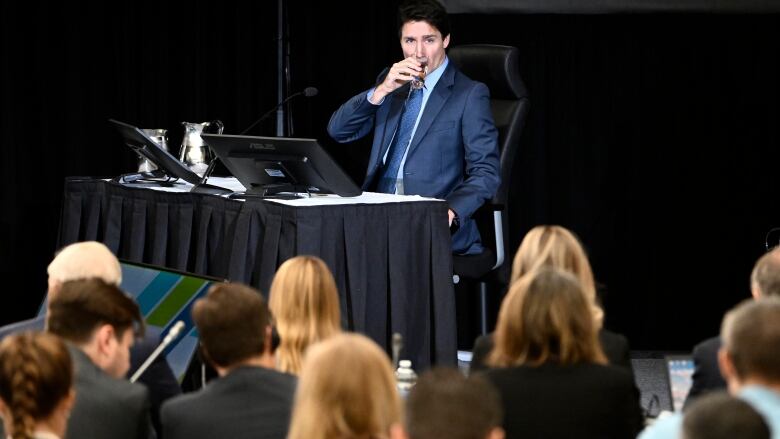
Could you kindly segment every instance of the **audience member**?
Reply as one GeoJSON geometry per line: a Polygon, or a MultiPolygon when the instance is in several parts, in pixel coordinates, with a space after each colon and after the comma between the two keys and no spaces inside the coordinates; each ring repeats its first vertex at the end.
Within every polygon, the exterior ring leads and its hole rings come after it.
{"type": "MultiPolygon", "coordinates": [[[[122,280],[122,273],[119,261],[113,253],[101,242],[87,241],[68,245],[58,252],[47,268],[48,278],[48,300],[54,298],[66,281],[94,278],[102,279],[106,283],[118,286],[122,280]]],[[[160,355],[141,376],[138,381],[149,389],[152,406],[152,418],[155,426],[159,429],[158,415],[160,406],[164,400],[181,393],[181,388],[164,356],[160,355]]],[[[128,372],[128,377],[132,375],[156,348],[160,341],[160,331],[155,328],[149,328],[142,339],[137,340],[130,351],[131,366],[128,372]]],[[[42,315],[37,317],[8,325],[0,329],[0,340],[7,335],[23,331],[44,331],[46,316],[42,315]]]]}
{"type": "Polygon", "coordinates": [[[312,256],[298,256],[288,260],[281,265],[276,273],[271,286],[269,304],[281,342],[277,352],[277,367],[280,371],[295,374],[300,372],[302,355],[310,344],[323,340],[341,331],[339,301],[338,292],[332,275],[326,264],[319,258],[312,256]]]}
{"type": "MultiPolygon", "coordinates": [[[[598,336],[599,342],[610,364],[623,367],[632,372],[629,353],[629,343],[625,337],[602,328],[603,311],[597,302],[596,289],[592,270],[585,252],[578,240],[571,231],[559,226],[536,226],[526,234],[514,258],[510,284],[515,282],[527,274],[545,267],[568,271],[578,278],[588,302],[594,322],[599,329],[598,336]]],[[[473,356],[470,367],[473,372],[486,368],[485,360],[494,345],[491,334],[477,338],[473,351],[473,356]]]]}
{"type": "Polygon", "coordinates": [[[136,335],[143,335],[144,327],[137,304],[116,286],[97,279],[66,281],[49,303],[48,330],[69,343],[69,349],[75,368],[76,400],[68,422],[66,437],[74,439],[90,438],[135,439],[154,437],[150,421],[148,392],[144,386],[131,383],[124,379],[129,368],[129,351],[136,335]]]}
{"type": "MultiPolygon", "coordinates": [[[[718,353],[718,359],[720,370],[726,382],[729,393],[740,398],[749,404],[762,415],[770,430],[774,439],[780,439],[780,354],[780,298],[772,297],[756,301],[747,300],[727,313],[723,320],[721,331],[722,345],[718,353]]],[[[683,423],[683,415],[678,413],[657,421],[640,435],[640,439],[648,439],[678,437],[683,423]]]]}
{"type": "Polygon", "coordinates": [[[161,413],[165,439],[230,438],[284,439],[287,435],[296,382],[295,376],[276,371],[271,339],[272,332],[271,319],[266,303],[259,291],[244,285],[230,283],[213,285],[205,297],[196,301],[191,314],[200,335],[202,355],[216,370],[219,376],[198,392],[182,395],[166,402],[161,413]]]}
{"type": "MultiPolygon", "coordinates": [[[[693,355],[695,366],[692,385],[685,403],[687,405],[701,395],[713,390],[725,389],[726,383],[721,375],[718,365],[717,354],[722,344],[720,335],[706,340],[696,345],[693,350],[693,355]]],[[[757,300],[772,296],[780,297],[780,246],[760,257],[753,268],[750,279],[752,297],[757,300]]]]}
{"type": "Polygon", "coordinates": [[[695,401],[686,411],[683,421],[681,439],[770,439],[770,431],[762,416],[743,400],[731,396],[725,392],[714,392],[695,401]]]}
{"type": "Polygon", "coordinates": [[[488,379],[496,386],[502,398],[504,413],[504,427],[508,438],[544,437],[549,438],[633,438],[640,429],[643,421],[639,403],[639,396],[630,373],[625,368],[608,365],[597,338],[597,330],[592,311],[592,305],[574,275],[564,271],[543,269],[526,274],[512,285],[501,306],[495,337],[495,346],[488,359],[488,364],[495,367],[484,372],[488,379]]]}
{"type": "Polygon", "coordinates": [[[14,439],[58,439],[64,437],[68,418],[75,396],[73,389],[73,368],[70,356],[64,343],[52,334],[25,332],[15,335],[9,336],[0,343],[0,412],[7,425],[8,437],[14,439]]]}
{"type": "Polygon", "coordinates": [[[479,375],[466,378],[459,370],[446,368],[431,369],[421,375],[409,395],[407,402],[406,431],[409,439],[504,439],[501,402],[497,392],[489,382],[479,375]]]}
{"type": "Polygon", "coordinates": [[[326,439],[403,437],[402,408],[389,358],[376,344],[363,335],[343,333],[311,346],[306,354],[300,376],[288,439],[326,439]]]}

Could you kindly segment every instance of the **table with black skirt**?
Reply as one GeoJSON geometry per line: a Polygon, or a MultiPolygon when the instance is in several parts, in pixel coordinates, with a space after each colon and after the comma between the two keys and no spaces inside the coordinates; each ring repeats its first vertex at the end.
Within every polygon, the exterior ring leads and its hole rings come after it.
{"type": "MultiPolygon", "coordinates": [[[[393,332],[403,336],[402,359],[412,359],[414,369],[423,370],[434,364],[456,365],[455,301],[452,280],[452,262],[446,203],[440,200],[382,194],[365,194],[357,198],[319,197],[297,200],[231,199],[219,196],[188,193],[186,185],[163,187],[121,184],[99,179],[71,177],[65,183],[58,247],[79,241],[94,240],[105,243],[119,258],[223,278],[251,285],[267,295],[276,269],[286,260],[297,255],[314,255],[323,259],[332,271],[339,290],[342,324],[345,329],[365,334],[389,352],[393,332]]],[[[228,185],[230,179],[224,179],[221,184],[228,185]]]]}

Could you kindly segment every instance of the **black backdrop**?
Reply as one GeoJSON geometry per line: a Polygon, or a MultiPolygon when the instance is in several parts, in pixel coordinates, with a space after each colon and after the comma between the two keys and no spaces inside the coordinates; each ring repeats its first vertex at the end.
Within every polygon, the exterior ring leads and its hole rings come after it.
{"type": "MultiPolygon", "coordinates": [[[[723,311],[749,294],[748,276],[753,263],[763,250],[765,232],[780,223],[775,195],[779,135],[780,21],[778,15],[669,14],[453,16],[452,44],[484,42],[514,45],[521,50],[523,76],[531,93],[532,109],[511,194],[512,252],[530,226],[553,222],[573,229],[586,243],[598,280],[605,285],[606,326],[627,335],[636,349],[686,350],[699,339],[716,332],[723,311]]],[[[0,269],[5,282],[0,317],[4,323],[33,314],[46,283],[45,268],[55,249],[63,179],[70,175],[111,176],[132,170],[136,162],[105,121],[111,117],[147,128],[169,128],[174,149],[181,139],[180,121],[224,120],[228,134],[241,131],[276,102],[276,1],[266,0],[252,4],[193,2],[186,8],[142,2],[106,4],[80,10],[61,3],[44,6],[3,2],[0,8],[0,109],[0,221],[0,269]]],[[[397,2],[289,0],[292,92],[311,85],[320,88],[319,97],[296,100],[293,106],[295,136],[317,137],[355,179],[360,182],[368,154],[366,140],[342,147],[329,140],[324,128],[331,112],[354,93],[369,86],[381,68],[399,59],[394,13],[397,2]]],[[[253,134],[274,134],[272,119],[254,129],[253,134]]]]}

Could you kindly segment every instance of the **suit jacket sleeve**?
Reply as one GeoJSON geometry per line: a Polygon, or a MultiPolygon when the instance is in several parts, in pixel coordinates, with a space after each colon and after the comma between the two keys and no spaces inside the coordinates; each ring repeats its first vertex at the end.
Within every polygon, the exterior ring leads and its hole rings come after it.
{"type": "Polygon", "coordinates": [[[370,91],[369,89],[351,98],[338,109],[332,116],[328,125],[328,133],[335,140],[340,143],[345,143],[357,140],[365,136],[372,131],[374,125],[374,121],[379,105],[373,105],[368,101],[367,96],[370,91]]]}
{"type": "Polygon", "coordinates": [[[465,171],[465,180],[453,189],[446,199],[450,207],[462,218],[470,217],[484,202],[494,196],[500,183],[497,132],[492,117],[488,87],[482,83],[476,83],[468,92],[462,122],[462,134],[464,147],[465,171]]]}

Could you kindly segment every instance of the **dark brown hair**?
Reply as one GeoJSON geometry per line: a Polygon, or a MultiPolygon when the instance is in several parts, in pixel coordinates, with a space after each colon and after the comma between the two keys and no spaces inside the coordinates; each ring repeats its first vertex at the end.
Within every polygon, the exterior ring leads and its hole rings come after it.
{"type": "Polygon", "coordinates": [[[502,425],[503,412],[500,399],[493,385],[480,375],[471,376],[467,379],[462,373],[453,368],[434,368],[422,374],[410,392],[407,403],[407,429],[410,439],[436,439],[440,438],[457,439],[485,439],[491,430],[502,425]]]}
{"type": "Polygon", "coordinates": [[[10,409],[13,428],[13,439],[24,439],[31,438],[37,421],[44,419],[51,415],[63,399],[67,397],[72,387],[73,379],[73,367],[69,353],[64,343],[54,335],[43,333],[26,332],[9,336],[0,343],[0,397],[10,409]]]}
{"type": "Polygon", "coordinates": [[[265,301],[259,291],[248,286],[236,283],[222,283],[212,286],[205,297],[196,301],[192,310],[193,319],[200,335],[201,343],[209,360],[217,366],[227,367],[249,358],[260,354],[264,351],[266,328],[271,324],[270,315],[265,301]]]}
{"type": "Polygon", "coordinates": [[[690,407],[686,409],[683,419],[681,439],[731,439],[736,438],[747,439],[771,439],[770,431],[762,416],[746,402],[723,391],[709,394],[696,399],[690,407]]]}
{"type": "Polygon", "coordinates": [[[450,24],[448,15],[446,9],[437,0],[406,0],[399,6],[398,15],[398,27],[399,39],[401,36],[401,28],[408,22],[413,21],[417,22],[422,21],[426,22],[438,30],[441,34],[442,39],[447,37],[450,33],[450,24]]]}
{"type": "Polygon", "coordinates": [[[134,329],[136,336],[143,336],[144,330],[144,323],[138,306],[135,301],[121,290],[118,286],[107,283],[100,279],[94,278],[69,281],[62,284],[62,289],[50,301],[47,325],[49,331],[67,340],[78,344],[88,342],[96,328],[105,324],[111,325],[114,329],[115,335],[118,340],[129,329],[134,329]]]}

